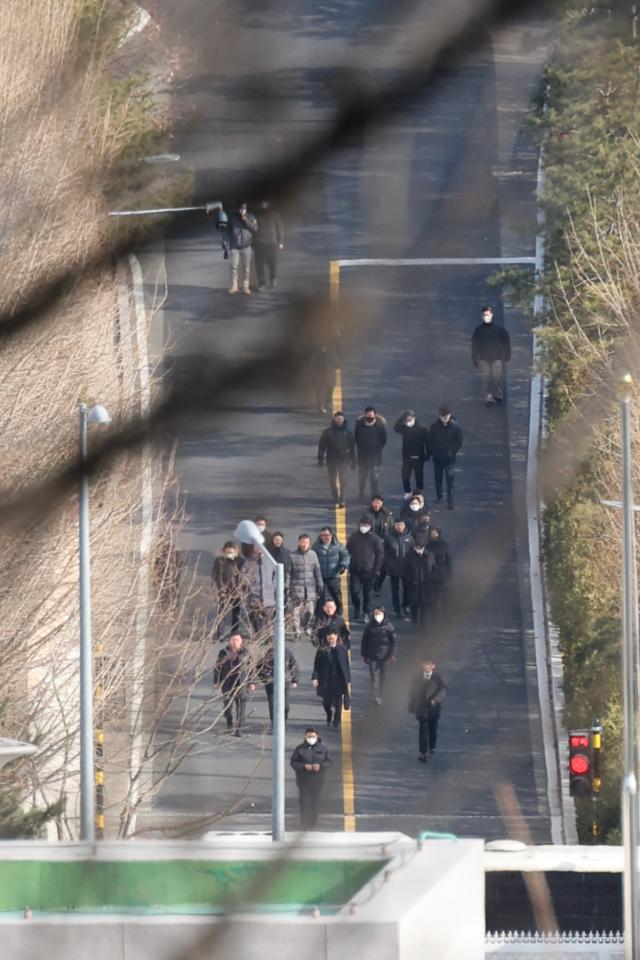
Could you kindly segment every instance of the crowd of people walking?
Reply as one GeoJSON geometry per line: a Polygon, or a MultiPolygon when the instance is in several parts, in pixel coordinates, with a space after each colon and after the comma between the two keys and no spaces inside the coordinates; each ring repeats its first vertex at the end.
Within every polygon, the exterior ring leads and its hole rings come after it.
{"type": "MultiPolygon", "coordinates": [[[[451,553],[441,528],[434,523],[426,492],[426,464],[432,462],[435,502],[453,510],[457,458],[463,445],[463,432],[451,410],[442,404],[430,425],[422,424],[412,409],[402,411],[391,428],[401,439],[399,466],[401,492],[392,511],[381,492],[381,469],[389,438],[388,421],[372,404],[356,417],[353,431],[343,410],[336,410],[318,439],[317,464],[327,469],[331,500],[339,515],[348,503],[359,506],[360,518],[343,543],[330,523],[313,532],[301,532],[295,543],[287,545],[284,532],[270,529],[266,516],[254,518],[269,554],[284,567],[287,635],[285,717],[289,718],[291,691],[304,683],[293,646],[307,641],[314,647],[312,671],[308,681],[319,697],[328,727],[339,728],[352,697],[353,626],[362,624],[359,654],[367,669],[373,703],[383,705],[389,668],[398,658],[399,645],[394,618],[428,639],[430,622],[445,606],[453,573],[451,553]],[[357,490],[350,491],[350,474],[357,478],[357,490]],[[388,602],[381,599],[388,580],[388,602]]],[[[213,563],[212,582],[220,612],[219,635],[229,637],[217,656],[213,681],[221,690],[226,726],[239,737],[246,717],[246,700],[259,683],[264,686],[271,724],[273,716],[275,586],[273,572],[258,547],[228,540],[213,563]]],[[[282,223],[266,204],[263,208],[263,226],[240,205],[223,240],[231,256],[232,294],[238,290],[239,268],[242,290],[248,292],[251,257],[241,255],[246,240],[255,254],[259,286],[276,281],[276,253],[283,241],[282,223]],[[259,250],[258,229],[270,250],[259,250]]],[[[432,658],[422,659],[409,686],[408,709],[418,723],[419,761],[424,763],[436,750],[445,683],[432,658]]],[[[322,788],[331,759],[316,727],[309,727],[290,759],[300,794],[301,824],[304,829],[316,826],[322,788]]],[[[511,352],[508,332],[494,324],[492,309],[486,307],[471,340],[472,360],[482,379],[486,405],[502,403],[504,367],[511,352]]],[[[327,389],[318,390],[319,406],[324,413],[330,401],[327,389]]]]}

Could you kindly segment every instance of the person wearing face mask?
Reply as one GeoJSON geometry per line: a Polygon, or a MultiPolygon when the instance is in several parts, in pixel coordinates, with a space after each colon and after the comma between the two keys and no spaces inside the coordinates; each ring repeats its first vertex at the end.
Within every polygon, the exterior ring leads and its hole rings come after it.
{"type": "Polygon", "coordinates": [[[441,705],[445,697],[446,689],[444,682],[433,661],[428,659],[423,661],[415,675],[411,686],[408,706],[409,712],[415,715],[419,726],[419,761],[426,762],[428,755],[435,753],[437,743],[438,727],[441,711],[441,705]]]}
{"type": "Polygon", "coordinates": [[[350,663],[347,651],[339,642],[338,634],[334,631],[328,631],[326,645],[317,649],[314,661],[312,677],[312,684],[316,690],[318,696],[322,698],[328,726],[340,727],[343,705],[345,709],[349,709],[350,702],[349,687],[351,680],[350,663]]]}
{"type": "Polygon", "coordinates": [[[326,461],[332,497],[335,505],[342,509],[345,505],[348,467],[355,469],[356,465],[354,435],[348,428],[348,423],[343,412],[339,410],[334,413],[331,424],[323,432],[320,438],[318,448],[318,465],[322,467],[326,461]]]}
{"type": "Polygon", "coordinates": [[[424,463],[430,459],[428,436],[428,429],[417,422],[414,410],[405,410],[394,425],[394,431],[402,436],[402,460],[401,477],[405,498],[409,499],[412,493],[411,480],[412,472],[414,476],[416,488],[420,490],[424,490],[424,463]]]}
{"type": "Polygon", "coordinates": [[[233,541],[226,541],[220,555],[216,557],[213,564],[211,576],[213,593],[218,606],[218,636],[224,635],[229,613],[231,616],[231,631],[235,632],[239,628],[241,609],[241,569],[242,563],[238,555],[236,546],[233,541]]]}
{"type": "Polygon", "coordinates": [[[344,648],[350,651],[350,632],[342,615],[337,612],[337,605],[333,599],[327,598],[315,618],[313,625],[313,645],[322,647],[327,645],[327,637],[330,632],[336,632],[344,648]]]}
{"type": "Polygon", "coordinates": [[[305,732],[305,740],[295,748],[290,760],[290,764],[296,774],[296,781],[299,793],[300,815],[300,825],[302,830],[314,829],[317,824],[318,819],[321,795],[327,767],[332,762],[328,752],[323,744],[316,728],[308,727],[305,732]]]}
{"type": "Polygon", "coordinates": [[[268,200],[263,200],[260,205],[257,221],[257,232],[254,239],[253,246],[258,285],[258,290],[263,291],[269,282],[270,288],[275,288],[277,284],[277,259],[278,251],[284,250],[284,230],[281,218],[273,208],[268,200]]]}
{"type": "Polygon", "coordinates": [[[405,561],[404,575],[408,590],[410,614],[412,623],[417,627],[425,626],[427,612],[431,599],[430,578],[432,559],[426,548],[426,541],[420,537],[414,543],[413,547],[409,552],[405,561]]]}
{"type": "Polygon", "coordinates": [[[317,554],[323,583],[323,596],[332,598],[336,605],[338,613],[342,614],[342,593],[340,579],[349,568],[350,557],[346,547],[337,539],[331,527],[326,526],[321,529],[312,549],[317,554]]]}
{"type": "Polygon", "coordinates": [[[264,538],[264,545],[268,548],[271,538],[271,534],[268,530],[268,523],[267,518],[261,515],[259,515],[254,518],[254,522],[260,532],[264,538]]]}
{"type": "Polygon", "coordinates": [[[495,323],[493,311],[488,305],[482,308],[482,321],[474,330],[471,343],[472,363],[479,373],[483,386],[486,405],[491,406],[495,403],[501,404],[503,397],[504,364],[510,360],[511,354],[511,346],[510,337],[504,326],[495,323]]]}
{"type": "Polygon", "coordinates": [[[383,545],[379,537],[373,532],[371,519],[367,513],[361,517],[358,529],[349,536],[346,547],[350,555],[349,584],[354,620],[359,619],[362,611],[363,621],[367,621],[370,597],[375,580],[380,574],[384,558],[383,545]]]}
{"type": "Polygon", "coordinates": [[[404,520],[408,531],[412,534],[416,531],[420,520],[424,517],[430,517],[425,501],[424,495],[415,489],[408,500],[402,505],[399,516],[404,520]]]}
{"type": "Polygon", "coordinates": [[[301,534],[298,539],[298,549],[291,554],[291,568],[289,580],[289,594],[294,634],[297,641],[304,632],[310,635],[310,623],[315,613],[318,599],[322,594],[324,587],[317,555],[311,548],[311,540],[307,534],[301,534]]]}
{"type": "Polygon", "coordinates": [[[374,608],[372,617],[363,632],[361,643],[361,656],[369,668],[372,694],[376,703],[381,706],[384,689],[385,675],[387,664],[395,661],[396,641],[396,635],[393,625],[388,621],[384,608],[379,606],[374,608]]]}
{"type": "Polygon", "coordinates": [[[462,432],[451,412],[446,406],[440,406],[438,413],[438,418],[431,426],[429,430],[429,443],[434,466],[434,473],[437,502],[441,501],[443,494],[443,476],[446,480],[448,509],[453,509],[454,467],[457,455],[463,443],[463,437],[462,432]]]}
{"type": "Polygon", "coordinates": [[[389,576],[391,587],[392,604],[396,618],[409,620],[409,595],[405,573],[405,561],[413,547],[413,539],[403,519],[399,518],[394,522],[392,531],[385,537],[384,546],[385,569],[389,576]],[[402,599],[399,593],[402,585],[402,599]]]}
{"type": "Polygon", "coordinates": [[[379,495],[379,469],[382,462],[382,451],[387,441],[386,420],[377,414],[374,407],[368,405],[358,420],[355,427],[354,436],[359,474],[359,498],[364,500],[367,477],[369,477],[371,497],[379,495]]]}

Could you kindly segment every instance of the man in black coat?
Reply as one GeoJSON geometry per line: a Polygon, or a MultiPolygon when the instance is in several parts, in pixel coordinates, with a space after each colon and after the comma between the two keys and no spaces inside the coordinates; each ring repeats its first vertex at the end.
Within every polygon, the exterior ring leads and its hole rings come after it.
{"type": "Polygon", "coordinates": [[[313,829],[317,824],[321,794],[324,783],[326,768],[332,762],[327,750],[322,743],[316,728],[308,727],[305,732],[305,740],[296,747],[291,757],[290,764],[294,771],[299,792],[300,814],[300,825],[302,830],[313,829]]]}
{"type": "Polygon", "coordinates": [[[445,685],[441,675],[437,672],[435,662],[427,659],[421,665],[412,682],[408,706],[409,712],[415,715],[419,725],[419,760],[425,763],[429,754],[434,754],[436,750],[438,725],[441,712],[441,705],[446,693],[445,685]]]}
{"type": "Polygon", "coordinates": [[[452,574],[452,563],[447,542],[441,535],[441,531],[434,527],[430,531],[429,539],[427,545],[427,551],[430,555],[432,560],[430,576],[430,587],[433,605],[440,606],[445,601],[448,590],[448,584],[452,574]]]}
{"type": "Polygon", "coordinates": [[[425,517],[428,517],[430,523],[430,514],[424,496],[421,492],[414,490],[407,500],[406,499],[401,508],[399,514],[399,518],[403,519],[409,532],[413,535],[417,530],[420,520],[425,517]]]}
{"type": "Polygon", "coordinates": [[[230,611],[231,615],[231,632],[235,633],[239,629],[242,599],[241,594],[241,573],[242,561],[237,552],[236,544],[232,541],[226,541],[221,554],[214,559],[211,576],[213,592],[218,606],[218,634],[221,638],[230,611]]]}
{"type": "Polygon", "coordinates": [[[429,445],[434,464],[434,474],[437,500],[441,502],[443,493],[443,474],[446,480],[448,508],[453,510],[453,496],[454,478],[453,469],[457,455],[462,445],[463,439],[462,433],[450,410],[445,406],[440,406],[438,419],[429,428],[429,445]]]}
{"type": "Polygon", "coordinates": [[[386,420],[378,415],[373,407],[367,406],[357,421],[354,434],[359,473],[359,493],[360,499],[364,499],[367,476],[369,476],[371,497],[379,494],[379,468],[382,462],[382,451],[387,441],[386,420]]]}
{"type": "Polygon", "coordinates": [[[405,521],[399,518],[394,521],[392,530],[384,539],[384,557],[385,569],[390,578],[392,602],[395,615],[399,620],[403,615],[408,620],[409,595],[405,572],[405,561],[413,547],[412,537],[406,526],[405,521]],[[402,600],[400,594],[400,588],[402,584],[402,600]]]}
{"type": "Polygon", "coordinates": [[[214,685],[220,686],[222,693],[224,708],[224,714],[228,730],[234,729],[234,736],[241,736],[240,729],[244,720],[247,691],[255,691],[255,685],[252,680],[249,658],[242,636],[238,633],[234,633],[229,638],[228,645],[219,651],[214,670],[214,685]],[[235,709],[235,725],[233,715],[235,709]]]}
{"type": "Polygon", "coordinates": [[[405,410],[394,425],[394,431],[402,436],[402,462],[401,475],[404,494],[412,494],[411,475],[414,474],[416,489],[424,490],[424,463],[430,459],[428,436],[428,429],[417,422],[414,410],[405,410]]]}
{"type": "Polygon", "coordinates": [[[365,623],[367,618],[370,597],[374,582],[381,572],[384,557],[382,540],[373,532],[371,518],[365,513],[360,520],[359,528],[350,535],[346,545],[350,555],[349,578],[350,591],[354,620],[360,617],[361,609],[365,623]]]}
{"type": "Polygon", "coordinates": [[[501,404],[503,397],[503,387],[504,365],[509,361],[511,354],[511,344],[509,335],[504,326],[494,323],[493,310],[486,305],[482,310],[482,322],[476,327],[472,336],[471,348],[473,365],[478,369],[483,385],[485,397],[485,403],[490,406],[495,403],[501,404]]]}
{"type": "MultiPolygon", "coordinates": [[[[392,512],[386,509],[384,505],[384,500],[382,496],[375,496],[371,498],[370,508],[368,512],[373,524],[373,532],[384,544],[384,539],[388,532],[392,529],[393,519],[392,512]]],[[[373,587],[374,594],[379,595],[382,589],[386,575],[384,558],[380,572],[376,578],[373,587]]]]}
{"type": "Polygon", "coordinates": [[[411,621],[417,627],[423,626],[426,620],[427,611],[431,601],[431,593],[430,578],[432,559],[426,549],[426,543],[421,539],[417,540],[405,559],[404,575],[408,590],[411,621]]]}
{"type": "Polygon", "coordinates": [[[346,710],[350,706],[349,685],[351,681],[350,665],[347,650],[338,641],[338,635],[335,631],[327,633],[327,646],[318,648],[316,652],[312,676],[312,683],[316,690],[318,696],[322,698],[328,726],[332,723],[337,728],[341,722],[343,702],[346,710]]]}
{"type": "Polygon", "coordinates": [[[374,609],[372,618],[364,629],[361,644],[361,656],[369,668],[372,692],[375,701],[378,705],[382,705],[386,668],[388,663],[395,661],[396,637],[394,626],[387,620],[384,608],[379,606],[374,609]]]}
{"type": "Polygon", "coordinates": [[[331,598],[327,598],[322,605],[315,618],[313,625],[312,641],[315,646],[326,646],[328,633],[333,632],[338,633],[339,641],[346,649],[350,651],[350,632],[342,615],[338,612],[336,602],[331,598]]]}
{"type": "MultiPolygon", "coordinates": [[[[268,703],[269,714],[271,725],[270,733],[272,732],[273,720],[274,674],[274,645],[270,644],[260,661],[257,668],[257,676],[264,685],[268,703]]],[[[298,663],[293,653],[285,646],[285,724],[288,719],[290,709],[289,698],[289,688],[297,688],[299,679],[298,663]]]]}
{"type": "Polygon", "coordinates": [[[254,238],[253,246],[258,284],[258,290],[263,291],[269,280],[270,287],[275,288],[277,284],[277,255],[284,247],[284,229],[280,216],[271,206],[269,200],[262,200],[257,220],[257,232],[254,238]]]}
{"type": "Polygon", "coordinates": [[[354,435],[348,428],[347,419],[342,411],[335,411],[331,425],[325,429],[320,438],[318,449],[318,466],[323,466],[326,460],[331,491],[334,502],[340,509],[345,506],[348,467],[355,469],[356,465],[354,435]]]}
{"type": "Polygon", "coordinates": [[[285,584],[289,582],[292,567],[291,552],[285,545],[285,541],[284,534],[280,531],[274,531],[271,537],[270,543],[266,544],[266,548],[277,563],[281,563],[284,567],[285,580],[285,584]]]}

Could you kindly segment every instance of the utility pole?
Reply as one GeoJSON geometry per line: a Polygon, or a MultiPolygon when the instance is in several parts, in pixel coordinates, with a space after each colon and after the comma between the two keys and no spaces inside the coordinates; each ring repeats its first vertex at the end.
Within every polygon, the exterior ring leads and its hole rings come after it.
{"type": "Polygon", "coordinates": [[[637,708],[637,659],[638,623],[632,476],[631,467],[630,402],[634,384],[630,374],[625,374],[617,385],[620,405],[622,460],[623,548],[623,644],[622,648],[624,731],[624,771],[622,785],[622,822],[624,861],[624,911],[625,951],[627,960],[640,960],[638,857],[638,843],[640,838],[638,798],[636,730],[637,708]]]}

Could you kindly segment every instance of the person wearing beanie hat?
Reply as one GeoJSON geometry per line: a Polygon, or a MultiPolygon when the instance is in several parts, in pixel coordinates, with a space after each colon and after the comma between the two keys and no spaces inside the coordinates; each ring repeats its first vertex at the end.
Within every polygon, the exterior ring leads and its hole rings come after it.
{"type": "Polygon", "coordinates": [[[416,488],[422,491],[424,487],[424,463],[430,459],[430,454],[428,436],[428,429],[417,422],[414,410],[407,409],[400,416],[394,426],[394,431],[402,436],[402,458],[401,477],[405,498],[409,498],[412,492],[411,483],[411,475],[414,474],[416,488]]]}
{"type": "Polygon", "coordinates": [[[364,513],[360,519],[359,528],[349,536],[346,546],[350,555],[349,578],[349,585],[354,618],[356,621],[360,616],[362,610],[363,622],[367,622],[368,618],[369,601],[374,583],[381,571],[384,557],[382,540],[373,531],[373,525],[371,517],[364,513]]]}
{"type": "Polygon", "coordinates": [[[355,471],[356,463],[354,435],[348,428],[348,422],[343,412],[339,410],[334,413],[331,424],[323,432],[318,443],[318,465],[322,467],[326,461],[333,504],[340,508],[344,508],[346,498],[347,476],[348,467],[355,471]]]}

